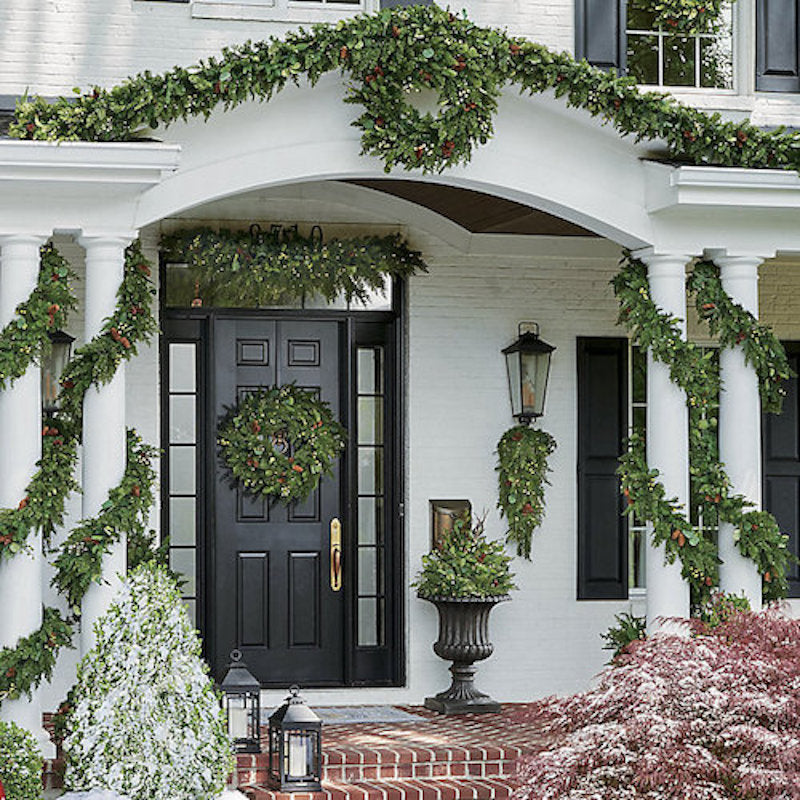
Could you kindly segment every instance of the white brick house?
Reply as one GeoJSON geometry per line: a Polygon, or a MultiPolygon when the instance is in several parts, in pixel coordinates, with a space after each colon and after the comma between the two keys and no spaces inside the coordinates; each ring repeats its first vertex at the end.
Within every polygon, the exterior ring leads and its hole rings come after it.
{"type": "MultiPolygon", "coordinates": [[[[652,142],[636,144],[549,94],[523,98],[511,87],[502,98],[492,141],[477,150],[470,164],[432,177],[395,171],[388,179],[379,160],[362,156],[339,76],[328,74],[314,87],[290,85],[267,104],[254,103],[157,130],[157,141],[113,144],[0,141],[0,324],[5,325],[36,282],[38,246],[51,236],[80,275],[81,306],[68,325],[79,344],[92,336],[113,307],[125,246],[138,234],[157,263],[159,234],[199,223],[244,227],[253,222],[322,227],[326,237],[400,231],[431,267],[374,309],[197,309],[165,297],[170,265],[163,264],[159,285],[162,334],[86,405],[81,474],[84,495],[71,503],[70,523],[97,510],[124,469],[124,427],[131,426],[166,452],[153,527],[170,536],[172,565],[187,576],[186,596],[219,674],[232,645],[267,664],[280,629],[283,666],[259,675],[271,701],[299,676],[312,701],[333,704],[418,702],[445,684],[445,665],[430,650],[436,633],[435,611],[408,587],[430,543],[430,500],[468,499],[496,537],[506,530],[496,512],[496,441],[512,423],[502,348],[514,340],[520,320],[538,321],[543,339],[556,346],[542,427],[556,437],[545,522],[535,537],[532,562],[514,561],[520,590],[493,615],[494,656],[481,667],[480,686],[501,701],[519,701],[583,688],[608,658],[600,639],[616,614],[687,615],[689,590],[653,551],[642,566],[637,534],[623,520],[598,541],[590,509],[579,510],[586,425],[578,399],[591,359],[613,353],[616,413],[607,434],[618,444],[645,405],[651,464],[660,469],[670,493],[687,498],[686,414],[682,399],[658,364],[647,372],[647,402],[634,394],[628,374],[638,356],[627,348],[610,284],[622,247],[638,252],[649,266],[653,297],[685,321],[684,271],[691,258],[713,252],[732,296],[753,309],[787,342],[800,341],[800,176],[795,172],[670,165],[652,142]],[[249,547],[251,562],[214,567],[228,525],[266,525],[265,511],[222,496],[231,490],[214,480],[214,426],[218,411],[247,377],[226,373],[235,340],[265,347],[256,361],[265,384],[292,366],[291,343],[313,341],[319,362],[336,343],[333,395],[343,398],[341,415],[357,422],[359,370],[384,370],[382,390],[373,392],[387,420],[380,441],[352,442],[338,498],[329,496],[308,513],[326,539],[330,515],[344,520],[346,585],[341,598],[327,595],[324,543],[311,574],[320,576],[319,595],[291,597],[291,557],[276,578],[267,541],[249,547]],[[288,586],[285,604],[269,597],[270,580],[288,586]],[[290,629],[290,605],[297,601],[307,621],[290,629]],[[239,599],[230,619],[219,614],[226,594],[239,599]]],[[[263,0],[51,0],[35,7],[25,0],[0,3],[0,108],[25,93],[64,96],[75,86],[110,86],[137,72],[190,64],[234,42],[278,36],[298,25],[377,10],[377,1],[263,0]]],[[[770,14],[753,0],[736,0],[726,41],[731,71],[707,81],[701,61],[682,72],[657,34],[645,64],[635,42],[640,30],[628,27],[627,48],[633,73],[666,85],[677,72],[682,101],[767,126],[800,121],[798,51],[773,65],[756,42],[776,35],[770,14]]],[[[623,52],[618,1],[464,2],[472,20],[585,55],[623,52]],[[612,37],[599,40],[598,14],[612,37]]],[[[39,370],[33,369],[0,397],[0,506],[16,508],[39,454],[39,370]]],[[[731,391],[719,439],[738,489],[758,501],[763,493],[761,420],[753,374],[730,361],[722,369],[731,391]]],[[[45,558],[23,554],[0,564],[0,647],[13,645],[37,626],[40,603],[57,604],[45,558]]],[[[35,726],[41,710],[54,710],[73,681],[76,660],[91,641],[90,625],[108,601],[111,585],[90,590],[78,649],[61,654],[54,679],[29,701],[5,702],[0,713],[35,726]]],[[[788,403],[781,441],[783,507],[773,506],[797,553],[800,531],[789,516],[800,507],[798,409],[788,403]]],[[[723,568],[723,588],[760,599],[760,575],[734,553],[723,568]]],[[[108,563],[109,580],[121,566],[121,550],[108,563]]],[[[690,318],[688,336],[705,336],[690,318]]],[[[777,504],[768,482],[763,502],[777,504]]],[[[797,573],[789,583],[800,597],[797,573]]],[[[604,501],[618,507],[616,491],[604,501]]],[[[800,14],[794,1],[783,12],[800,14]]]]}

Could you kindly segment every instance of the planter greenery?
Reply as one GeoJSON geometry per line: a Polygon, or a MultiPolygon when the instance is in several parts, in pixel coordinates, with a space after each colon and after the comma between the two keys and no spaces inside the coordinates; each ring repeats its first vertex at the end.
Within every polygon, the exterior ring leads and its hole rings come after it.
{"type": "Polygon", "coordinates": [[[494,649],[488,637],[489,614],[495,605],[507,599],[508,592],[516,588],[509,567],[511,557],[507,555],[501,542],[487,540],[484,535],[482,519],[473,527],[467,514],[456,519],[452,529],[432,552],[423,557],[423,567],[414,584],[420,597],[433,603],[439,614],[439,634],[433,650],[440,657],[451,662],[452,683],[448,689],[424,701],[427,708],[446,714],[500,711],[500,704],[474,687],[475,662],[489,657],[494,649]]]}
{"type": "Polygon", "coordinates": [[[67,714],[67,734],[63,743],[66,758],[65,787],[78,792],[102,787],[134,800],[212,800],[220,795],[233,765],[232,746],[221,707],[201,655],[201,646],[175,586],[164,568],[148,563],[130,574],[118,598],[96,625],[97,643],[80,664],[72,707],[67,714]]]}
{"type": "Polygon", "coordinates": [[[485,537],[483,520],[478,520],[473,528],[469,517],[465,515],[455,519],[452,530],[444,537],[439,546],[422,557],[423,567],[412,586],[416,587],[418,595],[424,599],[445,598],[466,598],[481,599],[503,597],[516,588],[509,566],[512,559],[506,552],[502,542],[489,540],[485,537]]]}
{"type": "Polygon", "coordinates": [[[0,783],[8,800],[40,800],[43,796],[42,775],[43,763],[36,740],[32,734],[11,722],[0,721],[0,783]]]}

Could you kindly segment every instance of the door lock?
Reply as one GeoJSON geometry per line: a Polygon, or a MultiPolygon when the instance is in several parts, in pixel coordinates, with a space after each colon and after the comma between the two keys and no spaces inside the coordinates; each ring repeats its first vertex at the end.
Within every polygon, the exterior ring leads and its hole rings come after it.
{"type": "Polygon", "coordinates": [[[341,589],[342,583],[342,546],[341,523],[338,518],[332,518],[330,525],[330,584],[333,591],[337,592],[341,589]]]}

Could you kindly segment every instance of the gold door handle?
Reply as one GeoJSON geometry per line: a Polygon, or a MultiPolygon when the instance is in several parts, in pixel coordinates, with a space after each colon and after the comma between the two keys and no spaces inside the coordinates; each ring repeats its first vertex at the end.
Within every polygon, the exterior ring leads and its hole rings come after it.
{"type": "Polygon", "coordinates": [[[342,583],[342,557],[341,524],[338,518],[332,518],[330,525],[330,581],[331,589],[337,592],[341,589],[342,583]]]}

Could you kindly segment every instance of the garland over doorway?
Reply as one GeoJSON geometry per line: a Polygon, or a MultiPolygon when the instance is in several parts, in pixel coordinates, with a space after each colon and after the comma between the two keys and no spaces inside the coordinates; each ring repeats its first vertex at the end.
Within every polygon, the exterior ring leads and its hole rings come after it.
{"type": "MultiPolygon", "coordinates": [[[[548,91],[638,140],[664,143],[669,159],[686,164],[793,169],[800,167],[800,132],[764,131],[749,123],[731,121],[680,104],[668,94],[640,91],[633,78],[616,76],[530,41],[473,23],[433,5],[390,9],[331,25],[316,25],[287,34],[286,38],[236,45],[189,68],[178,67],[157,76],[146,70],[111,89],[95,87],[71,100],[62,98],[51,104],[39,97],[21,100],[9,134],[20,139],[55,140],[126,141],[152,134],[153,129],[199,115],[207,119],[219,106],[227,110],[253,99],[268,100],[289,82],[309,81],[313,86],[326,72],[341,71],[347,83],[345,100],[364,109],[353,123],[362,133],[362,152],[381,158],[388,173],[394,166],[432,173],[469,160],[475,147],[490,139],[499,96],[506,84],[531,95],[548,91]],[[438,114],[419,113],[408,99],[421,88],[438,95],[438,114]]],[[[698,0],[663,0],[664,13],[697,4],[698,0]]],[[[714,8],[720,0],[714,0],[702,8],[714,8]]]]}

